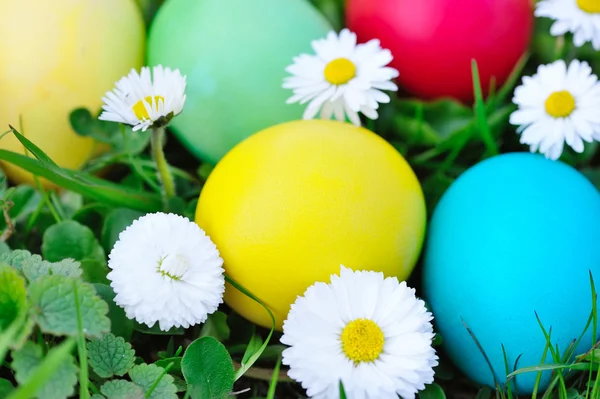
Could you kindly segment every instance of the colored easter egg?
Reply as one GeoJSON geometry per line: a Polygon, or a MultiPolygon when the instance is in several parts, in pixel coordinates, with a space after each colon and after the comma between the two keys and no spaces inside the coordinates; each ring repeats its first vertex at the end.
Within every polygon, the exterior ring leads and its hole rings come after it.
{"type": "Polygon", "coordinates": [[[285,104],[293,92],[282,88],[287,66],[292,64],[295,56],[311,52],[311,41],[325,36],[331,28],[325,19],[305,0],[169,0],[161,8],[152,25],[149,38],[148,60],[150,64],[160,64],[180,69],[187,77],[187,99],[183,113],[172,121],[172,130],[191,152],[203,160],[215,163],[236,144],[253,133],[273,125],[301,118],[305,106],[285,104]]]}
{"type": "MultiPolygon", "coordinates": [[[[293,301],[316,281],[328,281],[330,275],[339,273],[340,265],[356,269],[376,270],[403,280],[409,276],[419,255],[425,230],[426,209],[420,185],[411,168],[400,154],[387,142],[369,130],[336,121],[306,120],[285,123],[263,130],[240,143],[219,162],[209,177],[201,193],[196,212],[196,221],[214,241],[224,260],[226,273],[267,304],[275,315],[277,327],[281,328],[293,301]]],[[[225,301],[237,312],[251,321],[263,326],[271,326],[269,315],[250,298],[229,286],[226,290],[225,301]]]]}
{"type": "MultiPolygon", "coordinates": [[[[600,193],[580,172],[565,164],[531,153],[512,153],[493,157],[474,166],[457,179],[444,195],[433,213],[426,246],[423,276],[425,297],[431,305],[436,321],[436,328],[444,340],[443,348],[464,373],[478,383],[494,386],[494,375],[501,384],[507,380],[503,348],[506,352],[508,368],[512,373],[516,360],[518,369],[541,364],[546,343],[546,339],[536,317],[536,313],[547,332],[552,329],[551,339],[563,355],[584,330],[592,309],[590,271],[598,282],[600,275],[600,193]],[[475,342],[474,335],[489,359],[493,373],[475,342]]],[[[537,373],[517,375],[515,380],[518,391],[525,394],[532,392],[537,373]]],[[[574,352],[580,354],[590,349],[593,336],[590,329],[574,352]]],[[[542,377],[541,389],[549,383],[549,373],[542,377]]],[[[545,361],[552,363],[552,356],[548,354],[545,361]]]]}
{"type": "MultiPolygon", "coordinates": [[[[139,68],[143,62],[145,35],[142,17],[135,0],[56,0],[45,2],[34,0],[0,0],[0,15],[4,16],[0,29],[0,124],[4,132],[10,123],[45,152],[61,167],[76,169],[83,165],[98,149],[97,143],[92,139],[79,136],[72,130],[69,120],[69,113],[75,108],[86,107],[93,113],[99,112],[102,104],[102,97],[120,77],[128,73],[131,68],[139,68]]],[[[3,161],[2,166],[9,178],[16,183],[33,183],[33,177],[30,173],[3,161]]],[[[10,133],[0,140],[0,148],[23,153],[23,145],[10,133]]]]}
{"type": "Polygon", "coordinates": [[[431,99],[449,96],[467,102],[473,100],[473,84],[470,60],[475,59],[478,64],[482,87],[487,91],[493,76],[497,87],[504,82],[528,47],[532,35],[533,17],[533,2],[529,0],[419,0],[349,0],[346,14],[348,27],[356,33],[361,42],[376,38],[380,39],[382,46],[391,50],[394,57],[391,65],[400,71],[398,82],[411,93],[425,99],[431,99]]]}

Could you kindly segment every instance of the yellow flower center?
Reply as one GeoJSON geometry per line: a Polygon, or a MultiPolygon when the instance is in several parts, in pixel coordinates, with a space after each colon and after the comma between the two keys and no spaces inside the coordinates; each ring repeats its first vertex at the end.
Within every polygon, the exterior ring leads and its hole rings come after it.
{"type": "Polygon", "coordinates": [[[327,64],[324,71],[325,79],[330,83],[334,85],[341,85],[347,83],[356,76],[356,67],[354,63],[348,59],[344,58],[337,58],[327,64]]]}
{"type": "Polygon", "coordinates": [[[348,323],[342,331],[341,338],[342,348],[347,357],[356,364],[363,362],[372,362],[380,357],[383,350],[385,340],[384,335],[380,327],[373,321],[366,319],[357,319],[348,323]]]}
{"type": "Polygon", "coordinates": [[[545,108],[547,113],[551,116],[555,118],[560,118],[569,116],[575,109],[576,106],[575,99],[572,94],[568,91],[560,91],[554,92],[546,99],[545,104],[545,108]]]}
{"type": "MultiPolygon", "coordinates": [[[[143,100],[139,100],[132,108],[132,109],[136,117],[140,120],[149,119],[149,115],[144,105],[143,100]]],[[[158,104],[159,100],[164,102],[164,97],[160,96],[154,96],[154,100],[156,104],[156,108],[158,108],[158,104]]],[[[147,102],[152,106],[153,97],[148,96],[143,99],[147,102]]]]}
{"type": "Polygon", "coordinates": [[[593,14],[596,13],[600,13],[600,0],[577,0],[577,4],[582,11],[593,14]]]}

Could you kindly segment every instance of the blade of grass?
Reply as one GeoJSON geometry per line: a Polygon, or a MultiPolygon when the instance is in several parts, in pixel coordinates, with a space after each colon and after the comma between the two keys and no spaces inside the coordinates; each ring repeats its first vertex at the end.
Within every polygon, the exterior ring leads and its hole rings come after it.
{"type": "MultiPolygon", "coordinates": [[[[542,372],[538,371],[535,382],[534,387],[532,394],[532,399],[536,399],[538,394],[539,388],[541,382],[542,372]]],[[[547,342],[546,344],[542,355],[541,364],[545,364],[545,360],[549,349],[549,345],[547,342]]]]}
{"type": "Polygon", "coordinates": [[[473,58],[472,63],[472,70],[474,93],[475,100],[474,109],[479,130],[483,141],[487,149],[487,155],[492,156],[497,155],[499,152],[497,144],[492,135],[487,119],[486,105],[484,101],[482,91],[477,64],[473,58]]]}
{"type": "MultiPolygon", "coordinates": [[[[503,357],[505,365],[505,372],[507,376],[510,374],[510,370],[507,356],[505,348],[503,344],[501,344],[502,351],[503,353],[503,357]]],[[[512,380],[507,377],[505,385],[505,387],[507,394],[508,399],[512,399],[512,392],[511,381],[512,380]]]]}
{"type": "Polygon", "coordinates": [[[280,367],[282,358],[280,357],[279,357],[275,365],[273,372],[272,378],[270,382],[268,392],[266,398],[267,399],[275,399],[275,392],[277,385],[280,367]]]}
{"type": "MultiPolygon", "coordinates": [[[[592,299],[592,340],[596,341],[597,337],[597,326],[598,322],[597,307],[597,295],[594,281],[593,276],[591,270],[589,271],[592,299]]],[[[594,398],[600,397],[600,371],[596,372],[596,376],[591,394],[591,397],[594,398]]],[[[594,363],[594,358],[592,355],[590,363],[590,370],[588,378],[588,382],[586,390],[586,398],[588,398],[590,393],[590,388],[593,371],[594,363]]]]}
{"type": "Polygon", "coordinates": [[[174,365],[176,363],[174,362],[170,362],[163,370],[154,383],[153,383],[145,394],[145,398],[150,398],[150,397],[152,393],[156,388],[162,379],[174,365]]]}
{"type": "Polygon", "coordinates": [[[86,341],[83,329],[83,323],[78,292],[78,281],[73,281],[74,296],[77,320],[78,333],[77,340],[78,353],[80,369],[79,384],[79,398],[84,399],[89,399],[89,391],[88,387],[89,383],[88,369],[87,354],[86,341]]]}
{"type": "Polygon", "coordinates": [[[51,378],[58,369],[60,365],[71,353],[76,344],[76,339],[72,337],[68,338],[59,345],[50,350],[41,363],[36,368],[30,376],[27,382],[23,384],[17,389],[11,392],[11,394],[5,398],[7,399],[28,399],[34,397],[36,392],[51,378]]]}
{"type": "Polygon", "coordinates": [[[461,323],[462,321],[463,325],[475,343],[479,350],[482,354],[490,370],[494,380],[495,386],[498,387],[500,386],[498,379],[490,361],[488,356],[473,332],[472,331],[468,326],[465,321],[461,317],[461,323]]]}
{"type": "Polygon", "coordinates": [[[243,375],[258,359],[267,347],[270,340],[274,332],[275,328],[275,319],[273,314],[269,308],[258,298],[230,277],[225,274],[225,280],[231,285],[239,291],[253,300],[263,307],[268,313],[271,320],[271,328],[269,333],[267,337],[263,343],[257,351],[252,355],[248,358],[246,363],[236,371],[235,379],[236,381],[243,376],[243,375]]]}
{"type": "MultiPolygon", "coordinates": [[[[547,343],[553,360],[555,364],[561,363],[561,359],[557,347],[555,351],[555,349],[551,343],[551,337],[552,327],[547,332],[537,312],[534,312],[538,323],[543,333],[547,343]]],[[[566,386],[565,382],[564,377],[560,371],[557,374],[558,378],[559,388],[559,395],[563,393],[566,397],[566,386]]]]}

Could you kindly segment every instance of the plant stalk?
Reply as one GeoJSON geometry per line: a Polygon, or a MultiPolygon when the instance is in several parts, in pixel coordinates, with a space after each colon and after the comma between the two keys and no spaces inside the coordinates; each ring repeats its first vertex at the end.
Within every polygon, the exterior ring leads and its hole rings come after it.
{"type": "Polygon", "coordinates": [[[167,200],[175,196],[175,188],[173,178],[169,170],[169,166],[165,157],[163,150],[163,143],[165,132],[165,127],[159,127],[157,128],[152,128],[151,142],[152,152],[152,156],[156,165],[159,179],[164,191],[164,195],[167,200]]]}

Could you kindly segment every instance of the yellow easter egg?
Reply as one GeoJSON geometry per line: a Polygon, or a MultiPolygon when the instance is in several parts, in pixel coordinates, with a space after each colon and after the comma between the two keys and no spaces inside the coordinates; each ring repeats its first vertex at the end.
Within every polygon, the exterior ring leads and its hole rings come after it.
{"type": "MultiPolygon", "coordinates": [[[[340,265],[356,269],[376,270],[403,280],[409,276],[419,256],[425,231],[426,209],[420,184],[407,162],[391,145],[371,131],[336,121],[311,120],[284,123],[259,132],[234,147],[217,165],[209,177],[201,193],[196,211],[196,221],[214,241],[224,260],[226,273],[263,301],[274,313],[278,330],[282,327],[290,306],[310,285],[318,281],[328,281],[330,275],[339,273],[340,265]]],[[[224,299],[234,310],[254,323],[267,327],[272,325],[266,311],[249,298],[229,285],[224,299]]]]}
{"type": "MultiPolygon", "coordinates": [[[[86,107],[95,115],[101,108],[103,95],[113,87],[115,82],[132,68],[140,68],[144,59],[145,30],[141,14],[135,0],[54,0],[50,1],[30,0],[0,0],[0,11],[3,21],[0,25],[0,131],[6,131],[10,123],[45,152],[60,166],[72,169],[80,168],[99,148],[94,140],[78,136],[70,126],[69,115],[72,110],[79,107],[86,107]]],[[[16,183],[33,183],[33,176],[29,173],[3,161],[2,166],[9,178],[16,183]]],[[[23,147],[11,133],[0,139],[0,148],[23,153],[23,147]]]]}

